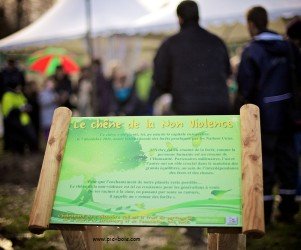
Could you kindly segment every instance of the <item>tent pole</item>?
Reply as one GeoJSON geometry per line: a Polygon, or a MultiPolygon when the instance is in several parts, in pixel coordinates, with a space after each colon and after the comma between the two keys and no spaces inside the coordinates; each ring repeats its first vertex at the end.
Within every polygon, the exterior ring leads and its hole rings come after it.
{"type": "Polygon", "coordinates": [[[93,40],[92,42],[91,31],[92,22],[91,13],[91,0],[85,0],[86,12],[87,31],[86,36],[87,50],[89,57],[91,63],[94,57],[93,40]]]}

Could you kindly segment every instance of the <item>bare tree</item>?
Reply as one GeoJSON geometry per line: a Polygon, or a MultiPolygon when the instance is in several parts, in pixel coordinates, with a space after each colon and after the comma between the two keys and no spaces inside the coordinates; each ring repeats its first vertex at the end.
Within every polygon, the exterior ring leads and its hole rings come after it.
{"type": "Polygon", "coordinates": [[[0,0],[0,21],[1,25],[0,34],[0,38],[4,37],[8,35],[13,32],[13,29],[10,21],[8,17],[8,12],[6,7],[5,2],[7,3],[8,2],[4,0],[0,0]]]}
{"type": "Polygon", "coordinates": [[[25,13],[24,12],[24,6],[23,6],[25,1],[23,0],[16,0],[16,30],[18,30],[22,28],[23,21],[23,17],[25,13]]]}
{"type": "Polygon", "coordinates": [[[1,25],[0,34],[0,39],[23,28],[33,22],[49,9],[55,2],[57,0],[0,0],[0,21],[1,25]]]}

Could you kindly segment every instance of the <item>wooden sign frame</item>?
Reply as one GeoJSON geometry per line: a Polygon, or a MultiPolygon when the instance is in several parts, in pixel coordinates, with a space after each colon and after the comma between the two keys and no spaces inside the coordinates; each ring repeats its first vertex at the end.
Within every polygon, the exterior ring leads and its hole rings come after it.
{"type": "MultiPolygon", "coordinates": [[[[242,159],[242,174],[243,224],[242,228],[208,228],[208,249],[246,249],[246,239],[245,235],[250,235],[256,238],[262,237],[265,233],[264,216],[263,193],[262,162],[261,145],[260,122],[259,110],[257,106],[250,104],[246,104],[240,109],[241,127],[242,159]]],[[[53,225],[49,223],[60,171],[61,163],[72,113],[68,108],[62,107],[55,110],[52,124],[47,144],[37,189],[30,216],[29,229],[32,233],[40,234],[49,229],[60,229],[68,249],[102,249],[102,241],[93,241],[93,238],[101,237],[102,233],[102,226],[96,226],[58,225],[53,225]]]]}

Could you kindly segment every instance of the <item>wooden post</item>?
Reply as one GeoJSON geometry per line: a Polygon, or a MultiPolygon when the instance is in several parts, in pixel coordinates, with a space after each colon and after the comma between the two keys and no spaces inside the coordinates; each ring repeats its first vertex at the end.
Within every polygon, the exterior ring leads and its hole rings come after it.
{"type": "Polygon", "coordinates": [[[245,250],[246,248],[246,236],[243,234],[218,234],[217,243],[217,249],[220,250],[245,250]]]}
{"type": "Polygon", "coordinates": [[[242,155],[242,186],[243,208],[243,225],[242,232],[245,234],[250,235],[256,238],[259,238],[263,236],[265,232],[264,217],[263,190],[262,162],[261,143],[261,137],[259,108],[256,105],[248,104],[241,107],[240,111],[241,125],[242,155]]]}
{"type": "Polygon", "coordinates": [[[207,250],[217,250],[218,248],[218,233],[208,233],[208,241],[207,250]]]}
{"type": "Polygon", "coordinates": [[[85,241],[85,237],[84,236],[83,231],[76,231],[69,229],[60,230],[63,237],[67,250],[88,250],[87,245],[85,241]]]}
{"type": "Polygon", "coordinates": [[[75,229],[69,226],[60,226],[61,233],[64,239],[66,246],[68,250],[103,250],[102,246],[103,246],[102,242],[99,237],[102,237],[102,227],[100,226],[81,226],[80,230],[73,230],[75,229]],[[94,241],[93,238],[98,238],[99,240],[94,241]]]}
{"type": "Polygon", "coordinates": [[[39,234],[43,233],[49,226],[49,222],[50,218],[59,175],[61,163],[66,141],[70,121],[72,113],[69,109],[64,107],[60,107],[55,110],[54,114],[51,128],[47,144],[43,162],[38,185],[33,204],[30,216],[29,226],[29,230],[34,233],[39,234]]]}
{"type": "Polygon", "coordinates": [[[100,226],[85,226],[85,231],[83,231],[84,237],[85,237],[85,241],[89,250],[101,250],[103,245],[102,242],[103,241],[94,241],[93,238],[98,238],[102,237],[102,227],[100,226]]]}
{"type": "Polygon", "coordinates": [[[209,230],[208,239],[208,250],[235,250],[246,249],[246,238],[245,234],[258,238],[262,237],[265,233],[264,220],[263,191],[262,164],[261,142],[260,119],[259,110],[257,106],[251,104],[247,104],[240,109],[241,127],[242,155],[242,190],[243,208],[242,225],[243,223],[242,231],[244,234],[227,234],[226,232],[214,233],[214,230],[209,230]]]}
{"type": "Polygon", "coordinates": [[[245,250],[246,248],[246,235],[242,234],[231,234],[209,233],[208,236],[208,244],[207,249],[210,250],[245,250]]]}

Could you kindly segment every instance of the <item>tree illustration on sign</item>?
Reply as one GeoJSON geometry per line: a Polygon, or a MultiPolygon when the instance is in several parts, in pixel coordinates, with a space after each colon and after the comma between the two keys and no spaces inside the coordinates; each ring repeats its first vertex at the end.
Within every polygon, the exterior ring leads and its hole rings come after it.
{"type": "Polygon", "coordinates": [[[87,127],[83,129],[77,129],[73,127],[72,122],[69,129],[67,142],[64,154],[60,179],[65,180],[78,176],[82,176],[83,180],[82,189],[79,195],[73,201],[74,204],[82,205],[88,202],[93,202],[93,189],[96,182],[95,177],[108,172],[127,170],[135,168],[146,161],[146,157],[143,152],[139,141],[132,135],[125,132],[124,128],[94,129],[89,126],[91,119],[82,119],[81,122],[85,122],[87,127]]]}

